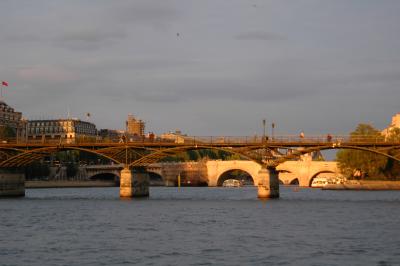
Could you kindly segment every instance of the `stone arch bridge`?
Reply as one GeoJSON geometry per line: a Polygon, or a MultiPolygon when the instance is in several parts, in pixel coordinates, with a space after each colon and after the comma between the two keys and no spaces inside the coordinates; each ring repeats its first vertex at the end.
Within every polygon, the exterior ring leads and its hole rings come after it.
{"type": "MultiPolygon", "coordinates": [[[[155,163],[146,167],[146,171],[158,175],[165,186],[173,186],[177,185],[177,176],[187,177],[193,180],[199,180],[210,186],[217,186],[221,177],[226,173],[235,170],[240,170],[245,172],[250,175],[255,185],[259,183],[258,174],[262,167],[261,165],[253,161],[243,160],[230,160],[226,161],[218,160],[207,160],[209,161],[166,163],[155,163]]],[[[287,161],[277,166],[280,182],[287,185],[297,183],[303,187],[308,187],[316,176],[322,173],[328,173],[337,176],[341,176],[340,170],[338,169],[337,162],[331,161],[313,161],[305,159],[297,161],[287,161]]],[[[98,177],[109,175],[115,176],[116,182],[120,180],[121,169],[125,168],[123,164],[114,164],[110,165],[88,165],[79,167],[79,174],[87,179],[92,179],[98,177]]]]}
{"type": "MultiPolygon", "coordinates": [[[[256,186],[260,182],[258,173],[262,169],[261,165],[253,161],[241,160],[231,160],[227,161],[217,160],[210,160],[206,162],[170,163],[156,163],[151,165],[146,168],[148,172],[153,172],[161,176],[166,185],[176,185],[177,176],[185,172],[191,174],[194,178],[198,177],[202,178],[206,182],[208,186],[217,186],[219,182],[218,181],[224,173],[235,170],[240,170],[250,174],[256,186]]],[[[321,173],[328,173],[337,176],[342,176],[336,162],[332,161],[320,161],[302,160],[300,161],[287,161],[277,166],[280,182],[287,185],[293,183],[297,180],[299,186],[307,187],[311,185],[312,180],[321,173]]]]}

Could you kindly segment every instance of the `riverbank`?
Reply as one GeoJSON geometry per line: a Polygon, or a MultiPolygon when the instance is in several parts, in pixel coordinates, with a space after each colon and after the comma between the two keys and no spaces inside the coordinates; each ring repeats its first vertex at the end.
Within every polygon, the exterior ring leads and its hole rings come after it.
{"type": "Polygon", "coordinates": [[[65,188],[84,187],[115,187],[118,185],[113,181],[73,181],[65,180],[63,181],[25,181],[25,188],[31,189],[38,188],[65,188]]]}
{"type": "Polygon", "coordinates": [[[400,181],[364,181],[366,180],[360,181],[351,180],[343,184],[330,184],[323,187],[321,188],[324,190],[400,190],[400,181]]]}

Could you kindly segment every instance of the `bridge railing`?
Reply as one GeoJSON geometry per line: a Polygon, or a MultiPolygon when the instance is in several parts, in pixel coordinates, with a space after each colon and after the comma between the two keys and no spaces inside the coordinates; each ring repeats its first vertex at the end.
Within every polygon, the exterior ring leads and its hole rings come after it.
{"type": "Polygon", "coordinates": [[[131,139],[127,140],[119,139],[110,140],[110,139],[105,140],[89,138],[87,139],[70,139],[64,138],[58,139],[48,138],[28,139],[30,140],[12,138],[0,139],[0,144],[19,144],[38,145],[43,144],[58,145],[73,144],[77,145],[82,144],[101,144],[118,143],[122,145],[128,143],[152,143],[194,145],[231,144],[254,144],[267,143],[272,144],[289,143],[308,143],[313,144],[336,143],[351,143],[355,144],[370,143],[384,143],[388,141],[382,136],[378,136],[350,135],[311,135],[307,136],[289,135],[285,135],[264,137],[255,135],[256,136],[178,136],[172,139],[151,138],[153,139],[145,138],[131,139]]]}
{"type": "Polygon", "coordinates": [[[222,136],[194,137],[186,137],[182,143],[189,144],[249,144],[270,143],[274,144],[285,143],[317,143],[321,144],[326,143],[384,143],[387,141],[382,137],[366,136],[330,135],[311,135],[306,137],[302,137],[295,135],[288,135],[284,136],[265,137],[259,136],[222,136]]]}

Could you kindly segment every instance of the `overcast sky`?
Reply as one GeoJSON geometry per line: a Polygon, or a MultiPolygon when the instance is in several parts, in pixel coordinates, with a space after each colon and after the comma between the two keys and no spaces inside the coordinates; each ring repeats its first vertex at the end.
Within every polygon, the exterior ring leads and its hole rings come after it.
{"type": "Polygon", "coordinates": [[[268,125],[274,120],[278,134],[298,134],[302,129],[306,134],[349,133],[359,122],[370,123],[379,128],[385,128],[390,123],[392,115],[400,111],[400,0],[379,0],[272,1],[262,0],[175,0],[143,1],[35,0],[0,0],[0,80],[8,81],[10,86],[4,90],[5,101],[28,118],[53,118],[66,117],[69,109],[71,117],[85,119],[85,113],[91,113],[91,120],[100,128],[123,129],[126,116],[130,113],[146,121],[146,130],[160,133],[177,129],[192,135],[250,135],[262,133],[262,119],[266,118],[268,125]]]}

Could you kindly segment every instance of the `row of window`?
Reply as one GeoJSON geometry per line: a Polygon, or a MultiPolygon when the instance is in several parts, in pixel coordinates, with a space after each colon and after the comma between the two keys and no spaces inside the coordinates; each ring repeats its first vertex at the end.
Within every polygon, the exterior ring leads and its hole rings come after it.
{"type": "Polygon", "coordinates": [[[6,120],[16,121],[20,119],[20,117],[16,115],[9,114],[5,114],[1,115],[0,113],[0,118],[2,118],[6,120]]]}
{"type": "Polygon", "coordinates": [[[0,111],[9,112],[11,113],[15,111],[14,110],[13,108],[6,107],[2,107],[1,106],[0,111]]]}
{"type": "MultiPolygon", "coordinates": [[[[63,134],[57,135],[53,135],[55,134],[49,135],[44,134],[42,135],[34,135],[33,134],[32,139],[44,138],[46,139],[53,138],[51,139],[58,138],[68,138],[73,139],[74,137],[73,135],[63,134]]],[[[82,136],[78,136],[78,138],[82,138],[82,136]]]]}
{"type": "Polygon", "coordinates": [[[73,125],[87,128],[94,127],[95,127],[95,125],[88,123],[83,123],[81,122],[77,123],[77,121],[30,121],[29,124],[30,127],[50,126],[73,126],[73,125]]]}
{"type": "Polygon", "coordinates": [[[61,127],[40,127],[42,128],[35,127],[37,128],[30,127],[32,128],[28,128],[28,130],[29,134],[48,133],[57,133],[70,132],[74,132],[78,133],[87,134],[96,135],[97,131],[94,129],[90,129],[76,128],[76,129],[72,127],[65,128],[61,127]]]}

